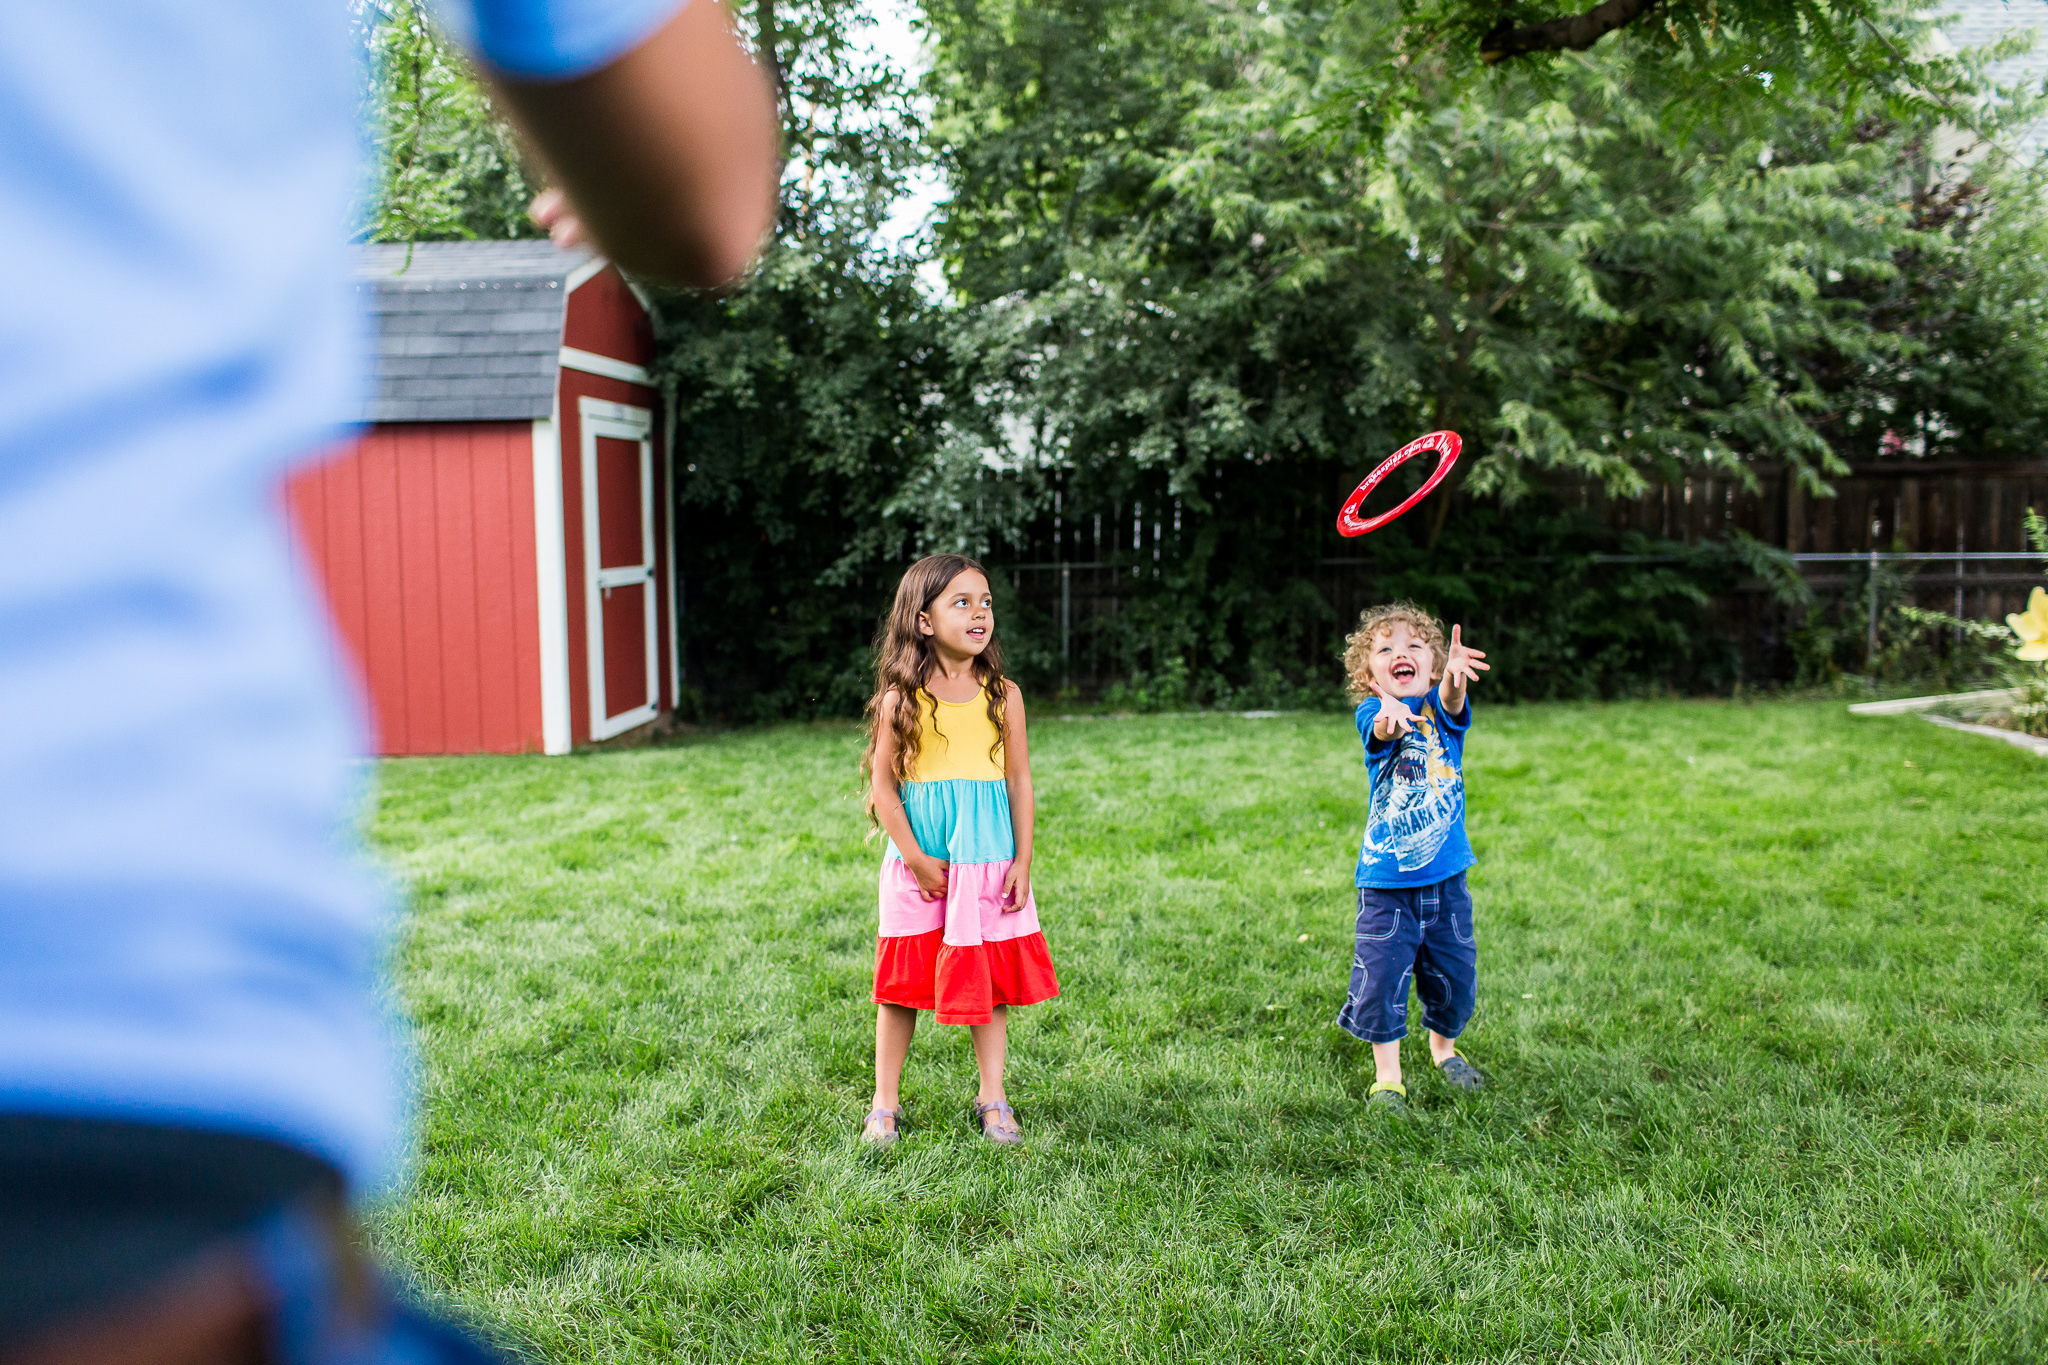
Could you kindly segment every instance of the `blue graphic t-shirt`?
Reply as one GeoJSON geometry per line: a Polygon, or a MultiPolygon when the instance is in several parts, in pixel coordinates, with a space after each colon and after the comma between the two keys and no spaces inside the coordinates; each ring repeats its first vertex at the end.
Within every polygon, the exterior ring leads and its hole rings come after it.
{"type": "Polygon", "coordinates": [[[1459,874],[1477,862],[1464,827],[1465,799],[1462,776],[1462,750],[1472,713],[1470,699],[1458,718],[1446,716],[1436,687],[1426,697],[1402,699],[1416,718],[1413,729],[1389,741],[1378,740],[1371,731],[1383,703],[1376,697],[1367,698],[1356,710],[1355,722],[1364,744],[1369,783],[1369,811],[1355,878],[1356,887],[1395,888],[1431,885],[1459,874]]]}

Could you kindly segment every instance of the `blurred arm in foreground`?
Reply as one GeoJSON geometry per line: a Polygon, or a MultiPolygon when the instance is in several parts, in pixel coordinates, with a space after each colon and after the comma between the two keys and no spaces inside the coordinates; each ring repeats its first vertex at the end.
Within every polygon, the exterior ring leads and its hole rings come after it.
{"type": "Polygon", "coordinates": [[[568,80],[542,83],[494,73],[494,85],[565,191],[543,193],[533,213],[563,247],[590,241],[621,266],[643,275],[706,288],[729,282],[747,267],[774,220],[779,132],[774,102],[763,74],[739,47],[723,3],[693,0],[645,42],[601,70],[568,80]]]}
{"type": "MultiPolygon", "coordinates": [[[[361,139],[355,123],[361,73],[345,6],[313,0],[97,0],[92,4],[0,4],[0,195],[15,252],[33,262],[0,303],[0,697],[0,851],[0,1360],[15,1365],[413,1365],[484,1360],[478,1348],[384,1293],[364,1262],[349,1207],[403,1168],[407,1075],[382,979],[394,908],[359,859],[361,721],[292,550],[276,489],[289,470],[331,449],[360,411],[361,319],[346,276],[361,139]]],[[[776,172],[773,109],[712,0],[455,0],[447,8],[614,259],[648,274],[712,284],[743,270],[771,216],[776,172]]]]}

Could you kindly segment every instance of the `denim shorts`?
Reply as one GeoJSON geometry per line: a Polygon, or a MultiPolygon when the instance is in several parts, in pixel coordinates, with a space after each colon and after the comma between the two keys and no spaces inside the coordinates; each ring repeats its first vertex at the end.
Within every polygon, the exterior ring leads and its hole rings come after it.
{"type": "Polygon", "coordinates": [[[1476,958],[1472,904],[1463,872],[1436,884],[1409,888],[1359,888],[1355,951],[1347,1000],[1336,1022],[1353,1035],[1372,1043],[1390,1042],[1406,1037],[1410,981],[1422,1002],[1424,1027],[1455,1039],[1469,1023],[1476,1001],[1476,958]]]}

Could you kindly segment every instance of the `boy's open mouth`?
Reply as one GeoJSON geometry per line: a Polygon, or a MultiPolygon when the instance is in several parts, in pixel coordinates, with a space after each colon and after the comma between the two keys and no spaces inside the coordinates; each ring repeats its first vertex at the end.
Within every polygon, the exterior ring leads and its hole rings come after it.
{"type": "Polygon", "coordinates": [[[1397,683],[1404,683],[1412,680],[1416,675],[1416,667],[1413,663],[1406,660],[1397,660],[1390,667],[1390,676],[1397,683]]]}

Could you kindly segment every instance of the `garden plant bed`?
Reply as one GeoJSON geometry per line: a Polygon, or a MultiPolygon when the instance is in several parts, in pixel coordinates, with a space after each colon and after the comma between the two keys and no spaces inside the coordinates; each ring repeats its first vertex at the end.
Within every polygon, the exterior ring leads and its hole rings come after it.
{"type": "Polygon", "coordinates": [[[412,1186],[375,1213],[375,1239],[426,1284],[559,1361],[2042,1361],[2048,1347],[2048,789],[2033,758],[1928,725],[1897,723],[1883,747],[1836,703],[1660,703],[1502,708],[1481,701],[1468,757],[1482,1005],[1463,1046],[1493,1086],[1461,1097],[1420,1073],[1410,1122],[1364,1112],[1368,1051],[1332,1026],[1348,970],[1363,774],[1348,717],[1140,718],[1034,731],[1042,831],[1036,887],[1066,995],[1016,1015],[1011,1089],[1030,1147],[992,1150],[966,1122],[972,1072],[964,1029],[921,1029],[907,1077],[908,1136],[886,1155],[852,1141],[870,1089],[876,844],[862,842],[851,726],[782,727],[664,748],[553,759],[410,760],[383,765],[373,837],[414,890],[399,977],[419,1027],[426,1098],[412,1186]]]}

